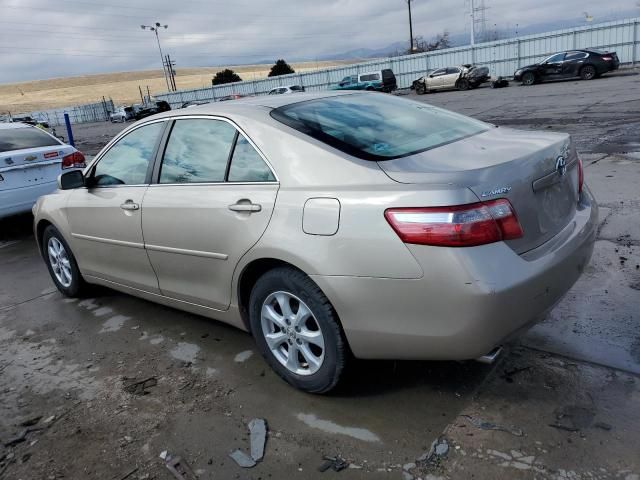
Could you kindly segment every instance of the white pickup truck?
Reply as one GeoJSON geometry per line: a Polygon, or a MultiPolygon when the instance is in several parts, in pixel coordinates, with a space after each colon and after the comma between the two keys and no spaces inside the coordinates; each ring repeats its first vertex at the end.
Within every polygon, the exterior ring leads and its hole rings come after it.
{"type": "Polygon", "coordinates": [[[41,196],[55,191],[57,187],[57,178],[65,169],[85,168],[85,156],[72,146],[63,143],[53,136],[37,127],[22,123],[0,123],[0,219],[12,215],[30,211],[37,199],[41,196]]]}

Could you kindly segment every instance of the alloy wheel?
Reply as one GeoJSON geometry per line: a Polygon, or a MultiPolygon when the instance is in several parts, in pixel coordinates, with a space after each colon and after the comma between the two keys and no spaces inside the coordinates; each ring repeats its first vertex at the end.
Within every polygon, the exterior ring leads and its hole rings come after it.
{"type": "Polygon", "coordinates": [[[317,372],[323,364],[325,351],[324,337],[319,324],[310,308],[301,300],[293,294],[282,291],[278,291],[269,295],[263,303],[261,310],[261,322],[262,332],[268,347],[275,358],[292,373],[299,375],[311,375],[317,372]]]}
{"type": "Polygon", "coordinates": [[[47,251],[50,265],[56,278],[61,285],[66,288],[70,287],[73,279],[69,258],[65,248],[58,238],[52,237],[48,240],[47,251]]]}
{"type": "Polygon", "coordinates": [[[534,84],[535,82],[535,77],[533,74],[529,73],[525,73],[524,77],[523,78],[523,84],[529,86],[534,84]]]}

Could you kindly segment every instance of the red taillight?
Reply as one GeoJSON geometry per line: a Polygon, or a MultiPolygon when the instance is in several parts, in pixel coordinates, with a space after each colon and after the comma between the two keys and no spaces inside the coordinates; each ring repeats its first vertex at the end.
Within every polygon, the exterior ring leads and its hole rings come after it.
{"type": "Polygon", "coordinates": [[[612,61],[613,59],[613,57],[609,56],[605,56],[601,57],[603,59],[601,60],[608,61],[612,61]]]}
{"type": "Polygon", "coordinates": [[[76,151],[76,152],[70,154],[63,157],[61,167],[62,169],[73,168],[83,168],[86,166],[85,159],[84,155],[80,152],[76,151]]]}
{"type": "Polygon", "coordinates": [[[385,218],[404,243],[439,246],[460,247],[480,245],[523,237],[523,231],[509,201],[503,198],[491,201],[457,206],[443,207],[408,208],[390,208],[385,211],[385,218]]]}
{"type": "Polygon", "coordinates": [[[578,158],[578,194],[582,193],[584,181],[584,169],[583,164],[580,158],[578,158]]]}

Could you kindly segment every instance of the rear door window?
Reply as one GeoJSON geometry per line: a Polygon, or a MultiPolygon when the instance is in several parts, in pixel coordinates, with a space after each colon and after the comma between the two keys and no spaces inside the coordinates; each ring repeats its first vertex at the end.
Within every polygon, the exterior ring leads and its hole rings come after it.
{"type": "Polygon", "coordinates": [[[269,167],[251,144],[243,135],[239,135],[232,155],[228,178],[228,182],[261,182],[276,181],[269,167]]]}
{"type": "Polygon", "coordinates": [[[0,129],[0,153],[9,151],[61,145],[61,142],[35,127],[21,127],[17,128],[4,128],[0,129]]]}
{"type": "Polygon", "coordinates": [[[565,61],[568,61],[582,59],[586,58],[589,55],[585,52],[568,52],[565,57],[565,61]]]}
{"type": "Polygon", "coordinates": [[[236,129],[226,121],[210,119],[182,119],[175,122],[166,146],[161,166],[159,183],[163,184],[172,183],[208,183],[223,182],[225,178],[226,168],[236,134],[236,129]]]}

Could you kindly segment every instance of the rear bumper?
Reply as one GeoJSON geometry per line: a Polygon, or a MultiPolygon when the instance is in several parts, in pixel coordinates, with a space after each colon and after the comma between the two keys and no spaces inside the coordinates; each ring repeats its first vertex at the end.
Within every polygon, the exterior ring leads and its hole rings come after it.
{"type": "Polygon", "coordinates": [[[39,197],[51,193],[57,189],[57,182],[54,181],[26,187],[17,188],[9,190],[0,190],[0,219],[12,215],[29,212],[39,197]]]}
{"type": "Polygon", "coordinates": [[[313,276],[314,280],[330,299],[342,321],[343,327],[353,353],[357,358],[455,360],[472,359],[485,354],[510,337],[543,319],[578,279],[591,258],[597,230],[597,205],[586,187],[581,205],[573,221],[558,235],[533,251],[521,256],[502,243],[459,249],[409,245],[411,251],[425,271],[425,277],[415,280],[390,279],[382,278],[313,276]]]}

